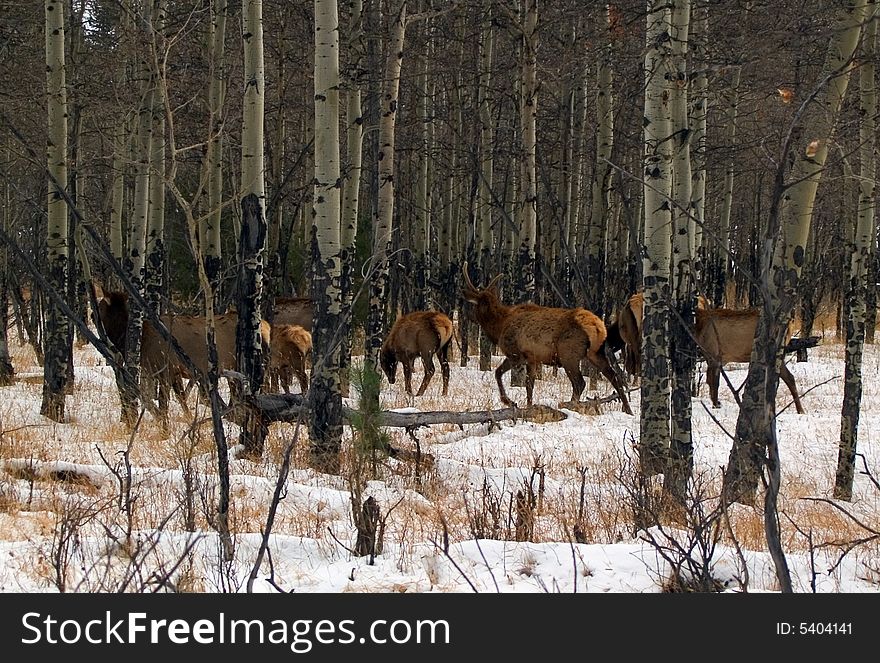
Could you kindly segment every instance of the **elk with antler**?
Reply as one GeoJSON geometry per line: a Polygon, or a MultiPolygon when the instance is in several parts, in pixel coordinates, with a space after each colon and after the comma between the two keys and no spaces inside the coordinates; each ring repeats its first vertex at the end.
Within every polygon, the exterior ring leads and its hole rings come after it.
{"type": "Polygon", "coordinates": [[[599,317],[584,308],[553,308],[528,303],[510,307],[501,303],[496,285],[501,275],[495,277],[483,290],[475,287],[468,276],[466,262],[463,269],[465,283],[463,293],[465,299],[473,305],[472,316],[506,357],[494,372],[502,401],[507,406],[516,406],[507,396],[502,380],[504,373],[519,365],[527,365],[526,393],[528,406],[532,404],[535,376],[539,365],[562,366],[572,385],[572,402],[578,402],[586,384],[580,369],[581,360],[585,358],[598,368],[613,386],[621,400],[624,412],[632,414],[626,393],[602,350],[606,335],[605,325],[599,317]]]}

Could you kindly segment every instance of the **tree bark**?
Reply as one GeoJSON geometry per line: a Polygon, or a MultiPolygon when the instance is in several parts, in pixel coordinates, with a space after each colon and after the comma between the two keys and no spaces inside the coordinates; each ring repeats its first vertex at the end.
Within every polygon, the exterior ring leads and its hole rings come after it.
{"type": "MultiPolygon", "coordinates": [[[[47,216],[47,260],[49,281],[59,292],[68,293],[69,266],[68,259],[69,250],[68,213],[66,201],[58,188],[67,189],[67,98],[65,76],[65,35],[64,4],[63,0],[45,0],[45,44],[47,87],[48,137],[46,152],[48,170],[51,176],[48,185],[47,216]]],[[[69,352],[68,323],[58,306],[50,302],[48,306],[44,342],[44,382],[40,414],[56,422],[63,422],[65,417],[65,389],[71,356],[69,352]]]]}
{"type": "MultiPolygon", "coordinates": [[[[877,18],[871,18],[865,27],[859,66],[860,80],[860,144],[859,151],[860,169],[857,217],[854,221],[855,233],[849,267],[849,283],[846,295],[848,300],[847,312],[844,393],[842,406],[839,451],[834,491],[834,498],[850,501],[853,495],[854,473],[862,392],[862,360],[865,337],[866,299],[868,269],[874,258],[876,172],[874,152],[876,141],[876,115],[877,109],[875,75],[877,18]]],[[[867,4],[868,16],[872,16],[877,3],[871,0],[867,4]]]]}
{"type": "Polygon", "coordinates": [[[691,66],[696,69],[696,75],[690,80],[689,115],[690,150],[692,165],[691,182],[691,211],[694,221],[694,230],[692,238],[691,252],[694,261],[694,271],[698,281],[703,279],[706,261],[705,241],[703,234],[705,219],[707,126],[708,106],[708,70],[709,64],[707,52],[709,34],[708,21],[708,0],[694,0],[692,10],[691,25],[688,47],[692,51],[691,66]]]}
{"type": "Polygon", "coordinates": [[[340,281],[341,271],[340,214],[339,99],[339,28],[336,0],[315,0],[315,72],[314,76],[315,156],[312,241],[312,298],[314,302],[314,318],[312,328],[313,352],[313,366],[311,383],[309,388],[311,456],[311,465],[324,472],[335,473],[339,472],[339,455],[342,433],[342,401],[339,378],[340,342],[339,324],[342,316],[340,281]]]}
{"type": "MultiPolygon", "coordinates": [[[[711,252],[712,257],[711,280],[712,285],[711,298],[714,306],[725,306],[727,302],[727,276],[729,272],[730,257],[730,227],[733,203],[736,158],[732,156],[727,163],[725,171],[723,198],[719,221],[719,236],[711,252]]],[[[741,77],[741,67],[735,67],[733,73],[733,79],[728,93],[730,97],[727,109],[727,122],[728,132],[727,143],[733,151],[737,148],[737,128],[739,119],[738,106],[739,89],[741,77]]]]}
{"type": "Polygon", "coordinates": [[[161,312],[162,289],[165,270],[166,252],[164,236],[165,216],[165,103],[164,72],[160,71],[164,49],[163,36],[165,20],[165,0],[158,0],[153,3],[152,24],[153,76],[156,82],[151,101],[152,140],[149,158],[150,165],[149,214],[146,232],[144,275],[144,296],[156,312],[161,312]]]}
{"type": "Polygon", "coordinates": [[[667,3],[662,0],[648,0],[645,70],[644,157],[644,247],[643,254],[644,304],[642,338],[641,408],[639,450],[642,470],[646,477],[664,471],[670,436],[670,404],[671,382],[668,337],[669,321],[672,209],[670,203],[672,191],[672,119],[665,73],[672,68],[669,62],[670,12],[667,3]]]}
{"type": "Polygon", "coordinates": [[[406,22],[407,3],[405,0],[396,5],[397,11],[393,15],[390,38],[386,50],[386,65],[380,105],[378,171],[379,185],[376,214],[373,224],[373,236],[368,314],[365,345],[365,364],[368,370],[378,371],[378,354],[384,337],[389,289],[389,256],[391,248],[394,201],[395,129],[406,22]]]}
{"type": "Polygon", "coordinates": [[[210,302],[212,309],[217,310],[222,270],[221,226],[223,198],[223,168],[222,159],[224,128],[223,124],[226,87],[225,37],[228,6],[228,0],[213,0],[211,6],[210,53],[208,103],[210,115],[209,124],[211,132],[208,138],[206,159],[207,165],[207,211],[199,223],[199,245],[206,274],[211,286],[214,301],[210,302]]]}
{"type": "MultiPolygon", "coordinates": [[[[491,4],[485,0],[482,4],[482,21],[479,44],[479,73],[478,93],[480,134],[479,147],[479,182],[478,193],[479,241],[479,280],[485,284],[494,276],[491,272],[494,266],[494,242],[492,230],[493,214],[493,133],[490,92],[494,37],[493,33],[491,4]]],[[[482,372],[492,370],[492,352],[494,345],[485,332],[481,328],[479,346],[479,367],[482,372]]]]}
{"type": "Polygon", "coordinates": [[[523,156],[521,174],[520,205],[522,214],[516,260],[517,285],[515,298],[517,303],[533,300],[535,295],[535,271],[537,228],[537,143],[538,83],[537,79],[538,19],[538,0],[523,0],[523,11],[520,92],[520,118],[523,156]]]}
{"type": "Polygon", "coordinates": [[[429,64],[431,57],[431,45],[430,41],[425,45],[426,53],[421,64],[421,70],[418,76],[418,111],[421,128],[420,145],[417,163],[418,171],[416,175],[414,227],[413,232],[412,296],[410,310],[427,310],[431,305],[431,298],[428,285],[431,275],[431,264],[429,251],[430,239],[432,156],[432,102],[430,89],[429,64]]]}
{"type": "MultiPolygon", "coordinates": [[[[244,78],[245,86],[242,129],[241,186],[241,231],[239,236],[238,299],[238,318],[236,338],[236,351],[238,370],[249,378],[249,393],[258,394],[262,387],[266,361],[261,342],[261,333],[264,264],[267,230],[265,184],[264,121],[265,85],[263,48],[262,0],[246,0],[242,13],[242,31],[244,46],[244,78]]],[[[241,430],[240,442],[248,454],[261,456],[267,431],[257,420],[247,420],[241,430]]]]}
{"type": "MultiPolygon", "coordinates": [[[[153,99],[156,85],[155,74],[146,44],[152,41],[152,35],[145,35],[140,48],[138,67],[142,93],[135,131],[133,154],[135,161],[135,181],[133,207],[129,230],[124,268],[137,292],[144,296],[145,272],[146,236],[149,220],[150,174],[150,162],[153,140],[153,99]]],[[[130,391],[126,385],[140,384],[140,367],[141,345],[144,313],[136,298],[130,298],[128,304],[129,316],[125,347],[125,369],[129,377],[122,381],[117,379],[121,403],[121,418],[130,428],[134,425],[138,416],[139,395],[130,391]]],[[[143,20],[145,24],[149,25],[149,20],[143,20]]]]}
{"type": "Polygon", "coordinates": [[[341,265],[340,284],[342,310],[350,313],[342,317],[339,378],[341,394],[345,397],[349,395],[352,337],[352,316],[354,263],[360,201],[360,192],[363,164],[363,150],[364,118],[362,110],[362,81],[360,72],[365,53],[363,22],[363,0],[353,0],[352,7],[348,54],[351,59],[347,66],[350,89],[347,94],[346,113],[346,142],[347,164],[343,174],[343,181],[340,241],[340,261],[341,265]]]}
{"type": "Polygon", "coordinates": [[[588,307],[602,317],[605,287],[605,242],[609,227],[612,174],[611,160],[614,143],[613,70],[612,66],[613,50],[610,30],[611,6],[605,10],[607,35],[598,55],[597,66],[596,102],[596,159],[593,173],[591,211],[586,240],[586,275],[587,287],[586,300],[588,307]]]}
{"type": "MultiPolygon", "coordinates": [[[[8,248],[4,242],[0,246],[0,386],[8,386],[13,384],[15,373],[10,354],[8,340],[9,318],[9,300],[8,293],[10,270],[8,248]]],[[[0,209],[0,228],[8,236],[12,214],[12,207],[11,184],[7,179],[3,185],[2,209],[0,209]]],[[[8,163],[11,163],[11,153],[7,144],[4,155],[8,163]]]]}
{"type": "Polygon", "coordinates": [[[671,55],[674,71],[670,100],[672,116],[673,153],[673,229],[672,264],[676,314],[670,316],[670,356],[672,372],[671,401],[671,429],[669,467],[664,476],[664,488],[679,506],[684,506],[687,486],[693,470],[692,411],[691,396],[695,370],[697,349],[691,331],[695,325],[696,292],[694,279],[695,223],[692,207],[693,200],[688,90],[690,83],[688,71],[688,47],[691,4],[690,0],[673,0],[671,14],[671,55]]]}

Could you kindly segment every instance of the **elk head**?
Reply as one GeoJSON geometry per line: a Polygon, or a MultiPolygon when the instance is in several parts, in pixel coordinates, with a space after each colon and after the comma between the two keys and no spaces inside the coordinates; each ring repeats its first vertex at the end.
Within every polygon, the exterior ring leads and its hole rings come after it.
{"type": "Polygon", "coordinates": [[[503,275],[500,274],[494,277],[487,287],[482,290],[473,285],[468,273],[468,264],[465,260],[463,264],[464,285],[462,287],[462,293],[466,301],[476,306],[472,312],[471,318],[479,322],[485,319],[490,315],[492,310],[500,305],[500,299],[497,284],[503,275]]]}
{"type": "Polygon", "coordinates": [[[395,352],[391,347],[383,346],[380,351],[380,365],[388,380],[389,384],[393,384],[395,383],[398,360],[395,352]]]}

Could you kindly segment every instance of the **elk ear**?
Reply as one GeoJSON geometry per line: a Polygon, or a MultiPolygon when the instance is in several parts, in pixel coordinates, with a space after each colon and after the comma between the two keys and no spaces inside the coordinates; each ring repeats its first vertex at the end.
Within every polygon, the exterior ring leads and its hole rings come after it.
{"type": "Polygon", "coordinates": [[[104,292],[102,286],[98,282],[92,281],[92,287],[95,298],[98,302],[104,298],[104,292]]]}
{"type": "Polygon", "coordinates": [[[478,300],[473,298],[465,297],[465,301],[466,301],[472,304],[477,304],[478,302],[478,300]]]}

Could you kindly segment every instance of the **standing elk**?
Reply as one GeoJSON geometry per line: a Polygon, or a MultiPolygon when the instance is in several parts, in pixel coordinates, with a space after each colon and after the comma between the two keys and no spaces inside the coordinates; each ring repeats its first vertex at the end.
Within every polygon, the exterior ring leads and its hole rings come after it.
{"type": "MultiPolygon", "coordinates": [[[[627,373],[632,376],[640,376],[641,366],[641,328],[644,305],[644,295],[641,291],[630,297],[619,311],[615,322],[609,325],[606,344],[613,353],[624,349],[624,366],[627,373]]],[[[700,294],[697,299],[697,310],[709,308],[708,300],[700,294]]]]}
{"type": "MultiPolygon", "coordinates": [[[[707,380],[713,407],[720,407],[718,395],[721,367],[725,364],[733,362],[746,363],[750,361],[753,343],[759,315],[758,309],[741,310],[719,309],[709,309],[696,311],[696,334],[697,342],[707,360],[707,380]]],[[[786,384],[792,396],[798,414],[804,414],[795,379],[783,361],[779,370],[779,376],[786,384]]],[[[786,343],[790,342],[793,332],[791,321],[786,332],[786,343]]]]}
{"type": "Polygon", "coordinates": [[[285,393],[290,393],[291,373],[297,377],[303,395],[307,392],[309,380],[306,371],[306,360],[312,348],[312,338],[310,333],[301,326],[292,324],[271,324],[271,349],[269,367],[269,378],[270,390],[277,394],[282,387],[285,393]]]}
{"type": "MultiPolygon", "coordinates": [[[[749,363],[759,315],[759,309],[737,310],[719,308],[711,309],[704,297],[699,297],[695,318],[695,340],[707,363],[707,382],[713,407],[721,407],[718,395],[721,369],[726,363],[749,363]]],[[[624,348],[626,372],[633,376],[641,374],[641,326],[644,303],[643,293],[635,293],[620,310],[608,336],[608,348],[614,352],[624,348]]],[[[797,412],[804,413],[794,378],[784,362],[779,369],[779,377],[784,381],[792,395],[797,412]]],[[[790,322],[785,343],[790,344],[793,328],[790,322]]]]}
{"type": "Polygon", "coordinates": [[[380,364],[390,384],[395,384],[398,362],[402,365],[406,392],[413,396],[411,381],[415,358],[420,357],[424,368],[424,375],[420,386],[415,396],[422,396],[435,372],[432,355],[437,355],[441,367],[443,396],[447,396],[450,373],[448,358],[448,353],[454,331],[451,319],[440,311],[420,311],[403,315],[396,320],[380,349],[380,364]]]}
{"type": "MultiPolygon", "coordinates": [[[[193,378],[170,346],[149,321],[145,320],[143,324],[141,346],[141,365],[144,377],[149,381],[155,381],[158,391],[158,404],[163,416],[167,411],[169,389],[173,390],[184,411],[189,412],[182,386],[182,378],[193,378]]],[[[160,318],[196,367],[204,373],[208,372],[208,351],[206,339],[206,318],[202,316],[163,314],[160,318]]],[[[98,313],[110,343],[124,356],[125,340],[128,323],[128,295],[124,292],[101,291],[98,300],[98,313]]],[[[238,317],[235,312],[214,316],[215,341],[220,371],[238,369],[235,345],[238,317]]],[[[271,329],[265,319],[261,324],[261,343],[264,354],[270,353],[271,329]]]]}
{"type": "Polygon", "coordinates": [[[510,306],[501,304],[496,284],[501,275],[495,277],[484,290],[477,289],[470,280],[465,262],[463,269],[464,277],[463,296],[473,305],[472,316],[506,357],[494,372],[501,399],[505,405],[516,406],[506,395],[502,379],[505,372],[523,364],[527,366],[526,392],[528,405],[532,405],[535,376],[539,365],[562,366],[573,387],[571,402],[578,403],[586,384],[580,369],[581,359],[586,358],[609,380],[621,400],[624,412],[633,415],[626,393],[603,351],[603,346],[607,332],[604,324],[598,316],[583,308],[552,308],[529,304],[510,306]]]}

